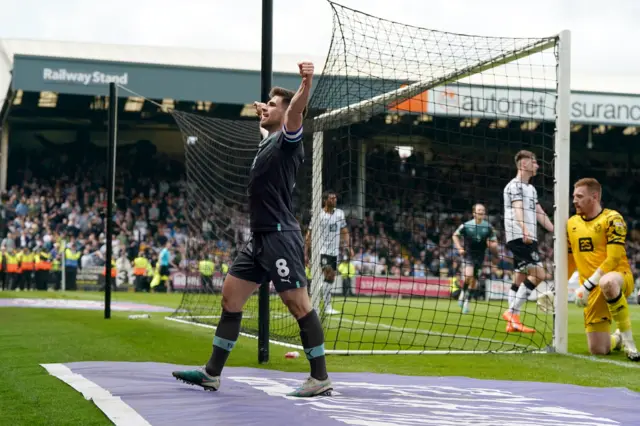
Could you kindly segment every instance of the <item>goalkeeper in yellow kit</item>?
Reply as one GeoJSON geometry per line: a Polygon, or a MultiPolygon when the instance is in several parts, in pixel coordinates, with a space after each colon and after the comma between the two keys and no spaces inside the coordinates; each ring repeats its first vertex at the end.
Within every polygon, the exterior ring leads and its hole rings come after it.
{"type": "Polygon", "coordinates": [[[625,250],[627,230],[625,221],[617,211],[601,207],[601,186],[597,180],[592,178],[578,180],[574,185],[573,202],[577,213],[569,219],[567,224],[569,273],[578,272],[581,285],[576,292],[576,304],[584,308],[584,320],[590,354],[605,355],[616,349],[624,348],[628,358],[633,361],[640,361],[640,357],[632,335],[630,315],[627,299],[634,287],[634,281],[625,250]],[[618,328],[614,333],[610,335],[610,325],[613,318],[618,328]]]}

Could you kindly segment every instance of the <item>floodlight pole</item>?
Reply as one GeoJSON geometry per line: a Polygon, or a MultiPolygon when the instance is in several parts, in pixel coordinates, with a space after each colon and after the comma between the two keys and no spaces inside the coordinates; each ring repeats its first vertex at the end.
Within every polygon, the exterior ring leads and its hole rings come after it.
{"type": "Polygon", "coordinates": [[[112,254],[113,220],[114,186],[115,186],[115,163],[117,132],[117,121],[118,101],[116,84],[112,82],[109,86],[108,130],[108,155],[107,186],[106,225],[106,254],[105,277],[105,295],[104,318],[108,320],[111,316],[111,276],[113,252],[112,254]]]}
{"type": "MultiPolygon", "coordinates": [[[[267,103],[272,84],[272,67],[273,45],[273,0],[262,0],[262,34],[261,69],[261,86],[260,101],[267,103]]],[[[261,285],[259,290],[258,315],[258,361],[260,364],[269,362],[269,350],[270,294],[270,283],[267,281],[261,285]]]]}

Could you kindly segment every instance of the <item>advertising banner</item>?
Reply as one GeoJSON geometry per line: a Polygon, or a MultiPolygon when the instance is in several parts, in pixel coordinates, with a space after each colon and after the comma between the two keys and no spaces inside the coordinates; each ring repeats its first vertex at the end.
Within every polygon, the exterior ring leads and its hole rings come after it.
{"type": "MultiPolygon", "coordinates": [[[[428,106],[426,112],[433,115],[443,115],[487,119],[504,119],[524,121],[553,121],[556,117],[556,104],[557,100],[555,90],[538,90],[515,88],[466,85],[449,85],[432,89],[428,95],[428,106]]],[[[640,97],[631,95],[581,92],[572,92],[570,102],[571,122],[596,125],[640,125],[640,97]]]]}
{"type": "Polygon", "coordinates": [[[417,296],[437,298],[448,298],[450,295],[450,289],[451,281],[447,277],[446,279],[435,277],[423,278],[407,277],[367,276],[357,276],[355,280],[355,295],[390,296],[417,296]]]}

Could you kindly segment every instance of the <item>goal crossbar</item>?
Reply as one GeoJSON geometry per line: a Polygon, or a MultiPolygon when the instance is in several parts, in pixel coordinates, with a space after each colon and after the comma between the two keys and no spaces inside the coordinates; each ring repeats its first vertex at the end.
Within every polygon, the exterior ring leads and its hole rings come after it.
{"type": "Polygon", "coordinates": [[[553,47],[558,43],[559,35],[552,38],[544,38],[525,46],[480,62],[476,64],[448,74],[436,79],[427,81],[419,81],[397,89],[318,115],[313,120],[315,131],[324,131],[338,128],[355,123],[367,120],[373,116],[383,112],[387,105],[409,99],[433,88],[466,78],[535,54],[553,47]]]}

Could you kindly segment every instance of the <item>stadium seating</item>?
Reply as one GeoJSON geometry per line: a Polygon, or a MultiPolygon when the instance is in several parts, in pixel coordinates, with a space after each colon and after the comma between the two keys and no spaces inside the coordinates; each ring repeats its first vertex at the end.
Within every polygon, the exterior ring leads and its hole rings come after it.
{"type": "MultiPolygon", "coordinates": [[[[473,200],[470,194],[457,191],[449,181],[464,169],[472,168],[475,176],[486,176],[488,166],[452,164],[434,157],[427,162],[420,152],[403,161],[394,150],[376,149],[371,151],[368,160],[373,168],[388,172],[370,174],[367,186],[367,215],[364,221],[350,220],[355,254],[353,261],[359,274],[385,273],[396,276],[454,276],[458,271],[461,259],[451,244],[451,233],[462,221],[468,219],[473,200]],[[402,208],[410,204],[401,188],[408,187],[423,193],[422,200],[411,199],[411,210],[402,208]],[[389,179],[403,179],[403,185],[384,185],[389,179]]],[[[103,266],[106,247],[104,234],[106,197],[104,186],[104,156],[100,150],[75,153],[71,151],[56,155],[27,153],[15,150],[9,172],[10,189],[3,197],[3,207],[9,213],[3,227],[2,247],[12,243],[17,247],[44,247],[55,254],[61,251],[56,246],[63,238],[82,252],[82,266],[103,266]]],[[[114,247],[117,256],[123,250],[131,262],[141,249],[153,260],[168,240],[172,243],[173,263],[180,268],[193,268],[199,259],[185,259],[183,247],[188,238],[198,239],[200,254],[213,254],[217,267],[232,262],[235,247],[248,237],[247,217],[234,217],[231,226],[235,228],[235,241],[221,239],[222,231],[215,229],[215,221],[202,218],[202,229],[188,231],[186,220],[184,165],[160,153],[131,152],[118,159],[116,198],[116,239],[114,247]]],[[[627,247],[633,270],[637,274],[640,264],[640,232],[635,199],[629,196],[640,184],[635,170],[615,176],[604,171],[600,177],[606,183],[605,198],[612,198],[626,216],[630,229],[627,247]]],[[[501,234],[503,228],[500,216],[502,188],[487,187],[478,181],[479,192],[473,196],[495,203],[485,202],[492,223],[501,234]]],[[[486,262],[485,275],[493,278],[511,275],[510,254],[501,243],[502,261],[497,265],[486,262]]],[[[551,267],[553,239],[546,233],[540,245],[544,263],[551,267]]],[[[298,208],[303,226],[308,223],[309,206],[301,204],[298,208]]]]}

